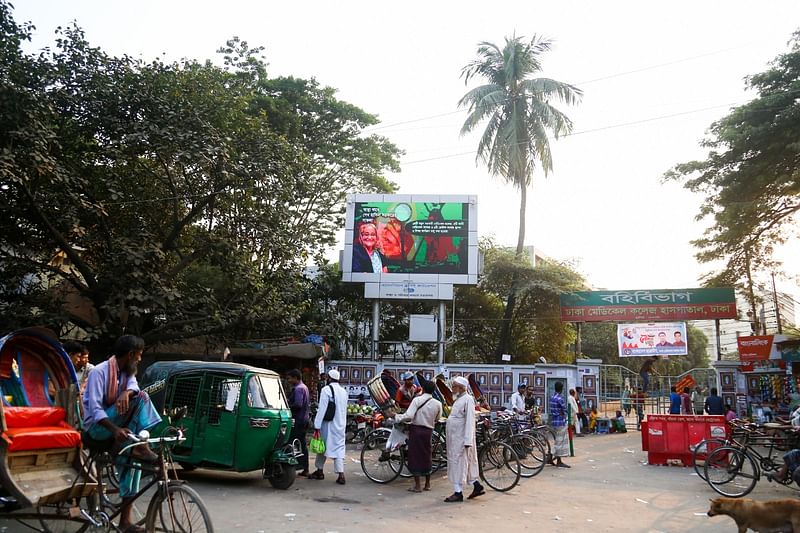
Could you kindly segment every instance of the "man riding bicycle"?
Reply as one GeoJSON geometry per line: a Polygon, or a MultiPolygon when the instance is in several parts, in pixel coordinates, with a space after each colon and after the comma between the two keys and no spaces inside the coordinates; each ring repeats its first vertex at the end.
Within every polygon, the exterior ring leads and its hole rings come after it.
{"type": "MultiPolygon", "coordinates": [[[[83,398],[84,418],[84,442],[89,449],[110,449],[115,451],[134,441],[130,438],[157,425],[162,420],[146,393],[140,391],[135,375],[144,347],[144,339],[131,335],[123,335],[116,341],[113,356],[93,369],[89,374],[83,398]]],[[[115,453],[120,482],[119,488],[122,504],[119,529],[125,532],[145,531],[132,523],[132,502],[139,489],[141,470],[130,466],[131,461],[152,463],[159,457],[146,446],[133,446],[130,452],[122,456],[115,453]]]]}

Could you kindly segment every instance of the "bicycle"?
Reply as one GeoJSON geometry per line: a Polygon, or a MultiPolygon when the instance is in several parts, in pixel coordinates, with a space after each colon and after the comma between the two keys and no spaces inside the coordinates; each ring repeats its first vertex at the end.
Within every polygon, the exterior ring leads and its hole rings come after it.
{"type": "MultiPolygon", "coordinates": [[[[407,467],[407,444],[402,444],[386,453],[386,447],[391,431],[386,428],[379,428],[372,431],[365,439],[360,456],[362,470],[369,480],[383,484],[393,481],[399,477],[407,478],[412,476],[407,467]]],[[[430,473],[434,473],[446,465],[446,446],[443,434],[435,429],[432,434],[432,469],[430,473]]]]}
{"type": "MultiPolygon", "coordinates": [[[[144,517],[137,525],[144,524],[147,532],[204,533],[213,533],[213,526],[209,514],[198,493],[184,482],[177,479],[177,474],[171,460],[171,447],[185,440],[182,429],[169,426],[159,438],[150,438],[146,431],[137,436],[131,436],[132,443],[121,449],[117,455],[122,456],[136,447],[154,445],[158,459],[152,465],[132,461],[126,466],[140,471],[143,476],[153,476],[129,500],[134,503],[151,489],[156,488],[150,499],[144,517]]],[[[107,449],[101,449],[91,452],[84,462],[80,479],[74,480],[73,487],[84,493],[79,497],[65,501],[40,505],[35,513],[22,513],[13,515],[17,521],[35,531],[50,533],[118,530],[112,523],[121,513],[122,507],[110,497],[113,491],[106,493],[108,474],[96,475],[107,467],[107,461],[113,461],[107,449]],[[38,519],[41,529],[22,520],[38,519]]]]}
{"type": "MultiPolygon", "coordinates": [[[[717,448],[707,456],[704,467],[705,479],[715,492],[728,497],[741,497],[750,493],[765,472],[769,475],[782,467],[783,461],[778,459],[777,451],[784,451],[788,445],[797,446],[797,434],[770,434],[760,427],[746,426],[747,432],[742,442],[737,442],[717,448]],[[758,447],[767,449],[763,454],[758,447]]],[[[780,483],[786,486],[792,486],[793,475],[787,475],[780,483]]]]}

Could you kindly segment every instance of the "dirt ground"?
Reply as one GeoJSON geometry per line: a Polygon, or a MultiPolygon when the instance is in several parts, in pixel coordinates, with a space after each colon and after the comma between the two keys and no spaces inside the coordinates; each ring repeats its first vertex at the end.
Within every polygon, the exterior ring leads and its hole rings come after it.
{"type": "MultiPolygon", "coordinates": [[[[375,484],[366,478],[360,468],[356,448],[348,455],[346,464],[347,486],[336,486],[329,461],[324,482],[299,478],[288,491],[274,490],[258,473],[238,474],[199,470],[182,475],[202,496],[211,513],[216,532],[262,533],[267,531],[328,533],[332,532],[415,531],[444,527],[460,530],[488,530],[498,526],[504,531],[534,530],[540,531],[718,532],[735,530],[734,522],[728,517],[707,518],[708,500],[717,494],[689,468],[646,465],[646,454],[641,451],[639,431],[625,434],[586,436],[575,440],[575,456],[567,461],[571,469],[546,468],[536,477],[524,480],[510,493],[498,493],[487,489],[486,496],[459,504],[442,503],[451,489],[443,473],[436,474],[431,492],[419,494],[407,493],[408,482],[400,479],[388,485],[375,484]]],[[[760,500],[797,497],[790,488],[771,484],[763,478],[750,496],[760,500]]],[[[0,522],[7,532],[27,531],[17,524],[0,522]]]]}

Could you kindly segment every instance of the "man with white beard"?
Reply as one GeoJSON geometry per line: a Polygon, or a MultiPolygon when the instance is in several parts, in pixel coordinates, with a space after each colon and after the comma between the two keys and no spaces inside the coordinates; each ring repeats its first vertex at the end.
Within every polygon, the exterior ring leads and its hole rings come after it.
{"type": "Polygon", "coordinates": [[[475,429],[475,401],[468,391],[469,383],[467,379],[459,376],[454,379],[452,386],[453,393],[456,398],[446,422],[446,430],[448,477],[454,487],[454,493],[443,501],[450,503],[463,501],[463,487],[465,483],[473,485],[473,490],[467,499],[472,499],[485,493],[484,488],[478,481],[479,471],[478,467],[475,429]]]}

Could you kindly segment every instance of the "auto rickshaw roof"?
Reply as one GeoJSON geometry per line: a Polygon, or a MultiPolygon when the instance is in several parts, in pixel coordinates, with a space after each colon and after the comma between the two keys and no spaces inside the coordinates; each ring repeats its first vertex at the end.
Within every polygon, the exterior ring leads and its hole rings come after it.
{"type": "Polygon", "coordinates": [[[162,377],[155,379],[164,379],[164,377],[185,373],[194,372],[218,372],[233,375],[242,376],[248,372],[253,373],[264,374],[279,377],[279,374],[271,370],[266,369],[233,362],[209,361],[182,360],[178,361],[162,361],[156,362],[149,366],[145,372],[145,379],[154,373],[162,377]]]}

